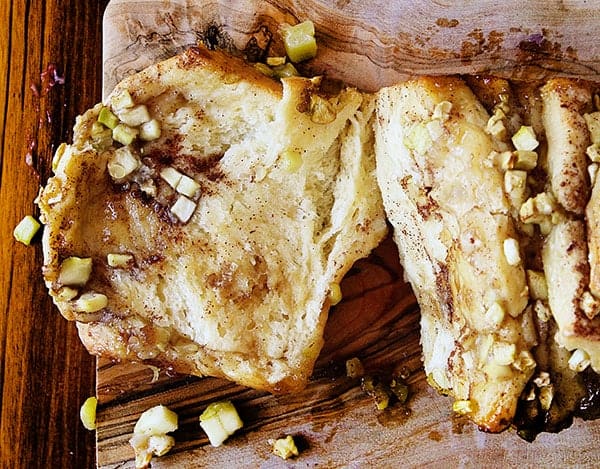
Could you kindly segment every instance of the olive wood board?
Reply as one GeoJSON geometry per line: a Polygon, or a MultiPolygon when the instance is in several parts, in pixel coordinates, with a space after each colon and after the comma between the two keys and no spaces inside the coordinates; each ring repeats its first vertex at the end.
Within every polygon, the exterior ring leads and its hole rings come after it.
{"type": "MultiPolygon", "coordinates": [[[[512,429],[496,435],[479,432],[475,426],[451,414],[452,399],[439,395],[428,386],[423,373],[419,340],[419,309],[410,287],[404,282],[396,248],[389,237],[366,259],[358,261],[342,282],[343,301],[331,309],[325,333],[325,344],[308,387],[298,394],[275,396],[218,379],[181,376],[143,365],[97,360],[97,461],[99,468],[134,468],[133,451],[128,443],[138,416],[145,410],[157,404],[166,405],[179,414],[179,428],[174,434],[177,444],[166,456],[152,459],[152,467],[397,467],[509,467],[597,467],[600,463],[600,421],[586,422],[576,419],[572,426],[558,434],[540,434],[532,444],[520,439],[512,429]],[[345,360],[360,357],[368,373],[388,377],[394,372],[409,373],[410,396],[406,406],[396,403],[378,412],[372,399],[361,390],[360,381],[345,376],[345,360]],[[211,447],[198,422],[198,416],[210,402],[230,398],[238,409],[245,426],[219,448],[211,447]],[[270,440],[290,434],[298,441],[300,456],[285,461],[272,453],[270,440]]],[[[369,91],[418,74],[492,73],[513,78],[533,79],[559,74],[598,79],[600,74],[600,47],[592,39],[599,10],[582,1],[562,2],[515,2],[467,1],[453,6],[448,2],[418,1],[269,1],[113,0],[104,12],[103,73],[105,95],[123,77],[205,39],[220,47],[255,53],[269,43],[271,56],[283,52],[276,27],[283,22],[294,23],[309,18],[316,24],[319,57],[300,67],[304,74],[324,74],[369,91]]]]}

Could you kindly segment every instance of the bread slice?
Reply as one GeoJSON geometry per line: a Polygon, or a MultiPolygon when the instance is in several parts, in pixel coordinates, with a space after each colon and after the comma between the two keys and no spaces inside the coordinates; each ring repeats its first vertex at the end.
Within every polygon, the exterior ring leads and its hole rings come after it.
{"type": "Polygon", "coordinates": [[[147,362],[190,374],[223,377],[241,384],[278,393],[301,389],[306,383],[323,342],[322,335],[333,292],[356,259],[366,256],[386,234],[387,225],[376,181],[371,119],[374,111],[374,99],[349,88],[329,95],[320,90],[319,80],[294,77],[278,82],[266,77],[241,60],[202,48],[194,48],[125,79],[104,102],[83,114],[76,122],[72,146],[61,147],[55,162],[55,174],[40,193],[39,205],[43,222],[44,278],[57,307],[67,319],[75,320],[83,343],[91,353],[116,359],[147,362]],[[108,108],[136,134],[149,118],[157,120],[127,145],[117,144],[97,122],[103,108],[108,108]],[[91,274],[74,278],[69,263],[84,271],[91,258],[91,274]]]}
{"type": "Polygon", "coordinates": [[[585,152],[592,143],[585,115],[593,111],[594,86],[588,82],[569,79],[552,79],[541,88],[542,116],[547,143],[547,164],[548,182],[546,190],[554,202],[551,225],[546,236],[542,252],[543,264],[548,286],[548,304],[558,327],[556,338],[559,344],[572,352],[579,349],[582,361],[592,365],[596,372],[600,372],[600,298],[598,252],[600,244],[600,236],[598,232],[600,197],[597,179],[591,184],[587,166],[592,164],[585,152]]]}
{"type": "Polygon", "coordinates": [[[468,416],[484,430],[495,432],[506,428],[514,417],[519,397],[536,367],[530,350],[535,344],[528,290],[523,263],[508,254],[519,254],[518,233],[509,202],[504,192],[503,174],[494,165],[495,155],[508,147],[485,130],[490,116],[466,84],[459,78],[445,77],[431,78],[425,77],[380,90],[377,99],[377,118],[375,122],[377,174],[388,218],[392,225],[405,273],[415,292],[421,309],[421,333],[425,370],[432,386],[456,399],[455,410],[468,416]]]}

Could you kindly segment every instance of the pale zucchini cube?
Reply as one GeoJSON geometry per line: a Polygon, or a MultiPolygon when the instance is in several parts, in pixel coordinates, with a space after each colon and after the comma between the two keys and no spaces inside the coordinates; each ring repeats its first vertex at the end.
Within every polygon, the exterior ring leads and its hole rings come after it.
{"type": "Polygon", "coordinates": [[[122,179],[128,176],[139,168],[141,164],[140,160],[129,145],[118,148],[115,152],[114,152],[107,164],[108,171],[111,177],[116,180],[122,179]]]}
{"type": "Polygon", "coordinates": [[[207,435],[209,439],[210,444],[215,447],[219,446],[230,436],[223,426],[220,420],[216,417],[199,422],[200,425],[207,435]]]}
{"type": "Polygon", "coordinates": [[[504,254],[508,264],[512,266],[516,266],[521,262],[520,249],[519,244],[517,240],[513,238],[508,238],[504,240],[503,245],[504,254]]]}
{"type": "Polygon", "coordinates": [[[106,127],[99,122],[94,122],[92,126],[91,133],[92,146],[95,150],[100,151],[104,151],[110,147],[113,143],[112,134],[112,130],[106,127]]]}
{"type": "Polygon", "coordinates": [[[130,145],[137,136],[139,132],[138,130],[123,123],[120,123],[113,129],[112,134],[112,138],[116,141],[124,145],[130,145]]]}
{"type": "Polygon", "coordinates": [[[87,282],[91,274],[92,268],[92,258],[83,258],[72,256],[65,259],[61,264],[58,279],[58,283],[61,285],[74,286],[84,286],[87,282]]]}
{"type": "Polygon", "coordinates": [[[73,306],[74,310],[78,312],[87,313],[93,313],[101,310],[105,308],[108,304],[108,299],[106,295],[100,293],[94,292],[86,292],[73,302],[73,306]]]}
{"type": "Polygon", "coordinates": [[[492,348],[493,360],[496,364],[501,365],[511,365],[515,361],[516,355],[516,348],[515,344],[508,343],[504,342],[496,342],[492,348]]]}
{"type": "Polygon", "coordinates": [[[243,427],[243,423],[239,416],[235,408],[232,403],[229,407],[225,407],[223,411],[220,412],[219,417],[223,426],[223,427],[228,434],[231,435],[239,429],[243,427]]]}
{"type": "Polygon", "coordinates": [[[181,195],[173,205],[170,210],[172,214],[176,216],[181,222],[186,223],[192,216],[196,209],[196,203],[186,197],[181,195]]]}
{"type": "Polygon", "coordinates": [[[146,105],[141,104],[131,108],[123,110],[118,113],[118,116],[121,122],[129,126],[133,127],[137,127],[151,120],[149,112],[146,105]]]}
{"type": "Polygon", "coordinates": [[[26,245],[30,245],[31,241],[42,225],[31,215],[28,215],[24,217],[14,229],[13,234],[15,239],[20,242],[26,245]]]}
{"type": "Polygon", "coordinates": [[[148,438],[148,451],[159,457],[165,455],[175,444],[175,440],[173,436],[167,435],[153,435],[148,438]]]}
{"type": "Polygon", "coordinates": [[[134,451],[135,455],[135,469],[148,469],[149,466],[152,459],[152,452],[148,448],[148,441],[149,437],[147,435],[135,434],[129,441],[130,444],[134,451]]]}
{"type": "Polygon", "coordinates": [[[519,208],[525,200],[527,193],[527,175],[526,171],[518,170],[509,170],[504,173],[504,189],[511,202],[512,205],[519,208]]]}
{"type": "Polygon", "coordinates": [[[593,144],[600,143],[600,112],[592,112],[594,113],[584,114],[584,118],[586,122],[588,129],[590,133],[590,139],[593,144]]]}
{"type": "Polygon", "coordinates": [[[133,257],[131,254],[109,253],[107,256],[107,262],[110,267],[125,267],[129,265],[133,261],[133,257]]]}
{"type": "Polygon", "coordinates": [[[280,66],[285,64],[286,62],[286,57],[284,56],[280,56],[276,57],[267,57],[266,62],[267,65],[272,66],[280,66]]]}
{"type": "Polygon", "coordinates": [[[219,401],[209,405],[199,418],[201,427],[206,433],[212,446],[219,446],[231,435],[236,431],[244,426],[234,405],[229,401],[219,401]]]}
{"type": "Polygon", "coordinates": [[[514,166],[516,169],[528,171],[534,169],[537,165],[538,154],[534,151],[528,150],[516,150],[515,153],[516,160],[514,166]]]}
{"type": "Polygon", "coordinates": [[[177,192],[186,196],[190,198],[194,197],[199,189],[200,189],[200,185],[193,179],[185,175],[182,175],[176,187],[177,192]]]}
{"type": "Polygon", "coordinates": [[[594,143],[592,144],[586,148],[586,154],[590,159],[592,162],[599,163],[600,161],[600,143],[594,143]]]}
{"type": "Polygon", "coordinates": [[[512,140],[513,144],[517,150],[534,151],[538,146],[539,144],[532,126],[521,126],[517,132],[512,136],[512,140]]]}
{"type": "Polygon", "coordinates": [[[73,299],[79,294],[78,290],[70,287],[64,286],[60,288],[59,288],[55,295],[55,298],[59,301],[69,301],[73,299]]]}
{"type": "Polygon", "coordinates": [[[135,425],[133,435],[129,442],[135,453],[135,468],[147,468],[153,455],[162,456],[168,452],[175,444],[175,439],[166,433],[174,431],[178,428],[178,418],[177,414],[161,404],[149,409],[142,413],[135,425]]]}
{"type": "Polygon", "coordinates": [[[289,26],[282,28],[282,33],[286,54],[292,62],[300,62],[315,57],[317,52],[317,48],[314,25],[310,19],[294,26],[289,26]]]}
{"type": "Polygon", "coordinates": [[[161,130],[160,123],[156,119],[152,119],[147,122],[143,123],[140,127],[140,131],[139,136],[141,140],[147,141],[151,141],[160,138],[161,134],[161,130]]]}
{"type": "MultiPolygon", "coordinates": [[[[290,63],[285,63],[285,64],[278,66],[273,67],[272,71],[274,76],[280,79],[282,78],[286,78],[295,76],[299,76],[300,74],[296,68],[290,63]]],[[[266,76],[271,76],[270,74],[266,76]]]]}
{"type": "Polygon", "coordinates": [[[486,312],[486,317],[492,328],[496,329],[501,325],[504,320],[506,314],[504,308],[496,301],[490,306],[486,312]]]}
{"type": "Polygon", "coordinates": [[[80,409],[80,419],[82,423],[87,430],[96,430],[96,420],[97,398],[93,396],[87,398],[84,402],[80,409]]]}
{"type": "Polygon", "coordinates": [[[568,365],[570,369],[577,372],[581,372],[585,370],[591,363],[590,357],[588,353],[582,349],[576,349],[572,354],[568,361],[568,365]]]}
{"type": "Polygon", "coordinates": [[[112,130],[119,124],[119,119],[110,109],[106,107],[102,107],[98,115],[97,122],[112,130]]]}
{"type": "Polygon", "coordinates": [[[166,181],[173,189],[176,189],[183,175],[183,174],[178,171],[174,168],[169,166],[164,168],[160,171],[160,175],[162,179],[166,181]]]}
{"type": "Polygon", "coordinates": [[[299,452],[295,442],[291,435],[287,435],[286,438],[281,438],[276,440],[273,444],[273,453],[283,459],[287,459],[293,456],[298,456],[299,452]]]}
{"type": "Polygon", "coordinates": [[[471,413],[475,411],[476,407],[473,401],[469,400],[457,400],[453,402],[452,408],[454,412],[460,415],[466,415],[471,413]]]}
{"type": "Polygon", "coordinates": [[[119,94],[115,95],[111,98],[111,105],[115,110],[119,110],[134,107],[135,103],[131,95],[128,90],[122,90],[119,94]]]}
{"type": "Polygon", "coordinates": [[[433,119],[438,119],[444,122],[449,118],[452,107],[452,103],[448,101],[442,101],[437,103],[434,109],[432,116],[433,119]]]}
{"type": "Polygon", "coordinates": [[[142,413],[134,428],[134,433],[150,435],[157,435],[164,434],[175,431],[178,427],[178,415],[167,407],[163,405],[158,405],[151,408],[142,413]]]}

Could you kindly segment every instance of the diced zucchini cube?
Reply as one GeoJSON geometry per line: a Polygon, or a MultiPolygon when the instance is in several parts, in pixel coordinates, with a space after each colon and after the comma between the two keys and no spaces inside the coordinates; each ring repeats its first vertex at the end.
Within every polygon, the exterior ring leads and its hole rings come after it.
{"type": "Polygon", "coordinates": [[[20,242],[26,245],[30,245],[31,241],[42,225],[31,215],[28,215],[24,217],[14,229],[13,234],[15,239],[20,242]]]}

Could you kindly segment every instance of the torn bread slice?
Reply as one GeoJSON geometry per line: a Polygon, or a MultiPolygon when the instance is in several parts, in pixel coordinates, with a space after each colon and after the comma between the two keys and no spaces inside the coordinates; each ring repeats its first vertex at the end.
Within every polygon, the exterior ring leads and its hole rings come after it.
{"type": "Polygon", "coordinates": [[[504,429],[512,421],[519,397],[536,366],[530,351],[535,343],[525,273],[520,257],[518,238],[510,207],[503,190],[503,175],[494,166],[494,151],[504,151],[505,145],[486,132],[489,115],[465,83],[458,78],[424,78],[379,90],[375,128],[377,175],[388,218],[391,222],[405,272],[419,301],[422,316],[421,327],[425,371],[432,386],[455,397],[455,410],[468,415],[483,430],[495,432],[504,429]]]}
{"type": "Polygon", "coordinates": [[[376,184],[372,129],[373,99],[350,88],[329,96],[321,92],[318,80],[293,77],[277,82],[258,73],[251,65],[216,51],[194,48],[125,79],[104,102],[77,119],[73,144],[59,149],[55,163],[55,173],[38,197],[43,223],[44,279],[55,302],[65,318],[76,321],[82,341],[91,353],[107,357],[154,363],[183,373],[223,377],[245,385],[274,392],[300,390],[306,383],[323,342],[322,333],[331,302],[330,295],[354,261],[368,254],[384,237],[387,230],[381,197],[376,184]]]}

